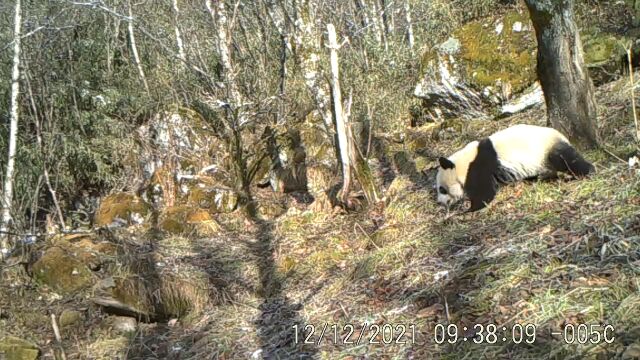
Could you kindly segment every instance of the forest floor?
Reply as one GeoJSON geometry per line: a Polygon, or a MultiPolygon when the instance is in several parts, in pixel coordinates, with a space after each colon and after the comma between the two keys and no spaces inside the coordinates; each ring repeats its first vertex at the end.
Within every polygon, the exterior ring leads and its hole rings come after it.
{"type": "MultiPolygon", "coordinates": [[[[4,269],[0,302],[6,333],[31,339],[41,347],[44,358],[53,358],[53,350],[64,348],[67,358],[190,359],[289,359],[312,358],[339,359],[459,359],[492,358],[501,359],[638,358],[640,350],[640,172],[601,150],[584,153],[596,165],[597,173],[587,179],[526,182],[503,187],[488,209],[470,214],[448,213],[435,203],[432,176],[396,173],[386,193],[386,207],[366,212],[325,214],[296,207],[274,220],[244,220],[241,216],[229,217],[215,236],[164,237],[155,249],[165,262],[206,274],[211,288],[199,312],[181,318],[139,324],[136,332],[126,337],[117,336],[112,328],[102,325],[106,315],[81,296],[60,298],[23,276],[7,274],[16,268],[4,269]],[[62,330],[63,343],[56,346],[49,316],[71,306],[88,314],[81,329],[62,330]],[[553,334],[568,324],[600,325],[587,328],[600,331],[600,341],[572,341],[553,334]],[[458,338],[445,337],[441,345],[434,338],[451,323],[458,326],[458,338]],[[527,330],[521,342],[511,333],[520,326],[527,330]],[[477,323],[485,327],[482,338],[472,330],[477,323]],[[615,329],[606,333],[612,344],[603,340],[607,323],[615,329]]],[[[598,89],[600,112],[599,130],[607,150],[621,156],[633,146],[633,126],[623,82],[614,82],[598,89]]],[[[465,143],[516,123],[544,124],[545,110],[538,108],[498,121],[468,122],[458,138],[434,144],[433,152],[447,155],[465,143]]],[[[429,135],[429,125],[424,126],[425,137],[429,135]]]]}

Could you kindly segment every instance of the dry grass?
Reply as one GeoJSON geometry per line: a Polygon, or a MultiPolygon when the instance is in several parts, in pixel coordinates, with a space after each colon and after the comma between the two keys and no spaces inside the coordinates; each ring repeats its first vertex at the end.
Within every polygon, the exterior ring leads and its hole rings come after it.
{"type": "MultiPolygon", "coordinates": [[[[575,181],[564,179],[547,182],[522,183],[503,188],[489,210],[474,214],[449,216],[435,205],[429,187],[399,176],[392,185],[382,227],[377,227],[364,214],[332,216],[307,212],[281,217],[274,226],[274,264],[287,298],[303,306],[299,313],[306,323],[316,326],[316,339],[323,324],[336,325],[340,329],[347,324],[414,324],[417,330],[415,344],[395,345],[369,344],[347,345],[326,340],[315,346],[320,357],[330,359],[358,357],[366,354],[372,358],[405,358],[411,354],[417,358],[478,358],[481,354],[503,358],[577,358],[620,355],[634,340],[640,316],[637,274],[640,257],[640,180],[637,173],[603,152],[593,152],[586,155],[597,162],[598,173],[591,178],[575,181]],[[439,346],[433,342],[433,329],[437,323],[467,325],[492,323],[510,327],[517,323],[537,325],[537,340],[533,347],[500,342],[495,345],[464,344],[439,346]],[[571,323],[612,323],[619,341],[607,346],[567,345],[549,333],[571,323]]],[[[608,148],[620,155],[626,150],[632,135],[619,111],[603,111],[600,130],[608,148]]],[[[462,139],[449,145],[449,152],[469,139],[488,134],[515,122],[542,123],[544,109],[536,109],[526,114],[499,122],[472,122],[463,129],[462,139]]],[[[244,357],[259,349],[259,342],[251,346],[246,341],[259,341],[248,333],[241,337],[239,331],[222,338],[216,330],[209,346],[228,349],[227,357],[244,357]],[[228,346],[235,341],[242,345],[232,351],[228,346]]],[[[235,306],[236,329],[241,329],[247,318],[259,316],[259,307],[235,306]]],[[[260,300],[249,296],[249,303],[260,300]]]]}

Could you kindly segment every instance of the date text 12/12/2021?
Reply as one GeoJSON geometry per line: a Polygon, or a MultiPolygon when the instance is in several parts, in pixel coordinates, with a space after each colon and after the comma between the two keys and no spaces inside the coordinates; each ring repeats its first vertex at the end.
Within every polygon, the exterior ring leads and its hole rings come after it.
{"type": "MultiPolygon", "coordinates": [[[[320,326],[310,324],[304,325],[293,325],[295,343],[315,344],[319,345],[324,342],[336,345],[356,346],[363,344],[380,344],[384,345],[399,344],[416,344],[416,334],[422,334],[421,338],[427,341],[431,340],[436,344],[451,344],[463,342],[472,342],[478,344],[493,344],[510,342],[517,344],[534,344],[538,333],[536,324],[514,324],[509,326],[492,324],[476,324],[469,326],[461,326],[454,324],[437,324],[431,329],[432,336],[423,332],[414,324],[388,324],[364,323],[358,325],[350,324],[339,325],[326,323],[320,326]]],[[[615,330],[613,326],[608,324],[567,324],[561,329],[549,333],[567,344],[586,344],[613,343],[615,339],[615,330]]]]}

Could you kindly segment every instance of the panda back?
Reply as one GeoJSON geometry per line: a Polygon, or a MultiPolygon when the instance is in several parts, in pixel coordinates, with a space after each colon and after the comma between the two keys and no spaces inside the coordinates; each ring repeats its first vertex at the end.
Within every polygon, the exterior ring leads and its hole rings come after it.
{"type": "Polygon", "coordinates": [[[561,142],[568,144],[568,140],[560,133],[556,130],[551,128],[523,124],[519,124],[497,132],[489,137],[496,152],[499,163],[499,170],[496,175],[500,181],[516,181],[531,177],[537,176],[545,172],[549,169],[547,160],[548,155],[555,145],[561,142]]]}

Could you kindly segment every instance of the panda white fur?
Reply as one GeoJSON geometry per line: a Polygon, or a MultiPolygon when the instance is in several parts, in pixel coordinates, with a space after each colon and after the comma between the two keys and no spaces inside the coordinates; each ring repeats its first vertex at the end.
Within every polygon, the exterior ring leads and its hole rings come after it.
{"type": "Polygon", "coordinates": [[[469,211],[480,210],[493,200],[497,192],[497,184],[512,182],[535,177],[545,178],[555,176],[558,171],[578,176],[584,176],[595,171],[593,165],[584,159],[561,133],[551,128],[522,124],[518,124],[497,132],[487,138],[469,143],[462,149],[447,158],[439,158],[440,167],[436,177],[437,202],[448,206],[457,202],[466,194],[472,203],[469,211]]]}

